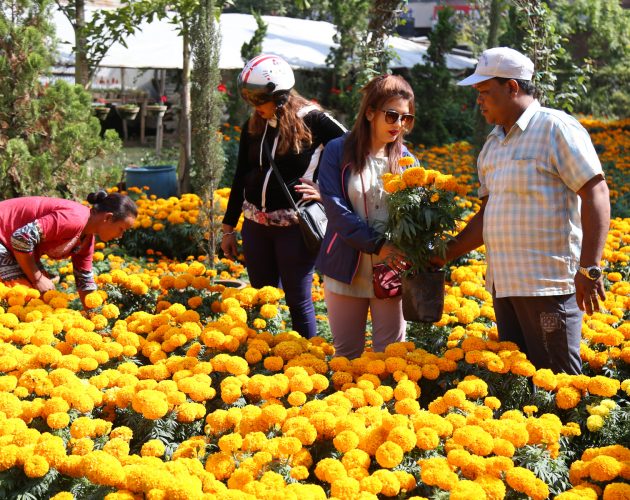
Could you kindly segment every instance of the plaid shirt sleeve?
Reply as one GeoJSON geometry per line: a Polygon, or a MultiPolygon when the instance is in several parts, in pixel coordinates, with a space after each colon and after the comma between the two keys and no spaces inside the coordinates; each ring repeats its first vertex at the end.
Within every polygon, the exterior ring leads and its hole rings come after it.
{"type": "Polygon", "coordinates": [[[550,142],[550,158],[549,166],[555,169],[562,180],[572,191],[576,192],[595,176],[599,174],[603,175],[602,166],[587,131],[577,122],[573,122],[567,121],[558,121],[552,129],[552,138],[550,142]]]}

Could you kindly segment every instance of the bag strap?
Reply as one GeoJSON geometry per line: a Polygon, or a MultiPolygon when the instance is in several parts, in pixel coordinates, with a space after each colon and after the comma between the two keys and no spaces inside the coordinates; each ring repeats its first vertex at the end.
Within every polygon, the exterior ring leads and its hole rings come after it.
{"type": "Polygon", "coordinates": [[[285,182],[281,175],[273,158],[270,151],[269,152],[269,147],[266,141],[263,141],[263,149],[269,161],[271,167],[274,172],[287,199],[292,207],[298,212],[298,207],[296,203],[291,195],[285,182]]]}
{"type": "MultiPolygon", "coordinates": [[[[363,198],[365,214],[366,218],[366,222],[369,227],[369,216],[366,193],[362,172],[359,173],[361,183],[363,198]]],[[[370,252],[369,254],[372,266],[372,268],[374,267],[373,258],[372,254],[370,252]]]]}

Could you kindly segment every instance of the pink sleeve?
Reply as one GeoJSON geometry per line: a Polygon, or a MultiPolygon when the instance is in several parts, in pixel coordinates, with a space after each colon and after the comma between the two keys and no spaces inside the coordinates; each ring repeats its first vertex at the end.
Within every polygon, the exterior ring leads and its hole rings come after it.
{"type": "Polygon", "coordinates": [[[71,259],[75,270],[86,271],[92,271],[92,261],[95,248],[95,239],[93,235],[91,235],[86,238],[86,240],[77,253],[71,255],[71,259]]]}

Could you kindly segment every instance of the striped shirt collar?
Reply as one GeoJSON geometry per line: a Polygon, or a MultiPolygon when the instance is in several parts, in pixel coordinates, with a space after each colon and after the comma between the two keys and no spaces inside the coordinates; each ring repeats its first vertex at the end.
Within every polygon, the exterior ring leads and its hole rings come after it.
{"type": "MultiPolygon", "coordinates": [[[[515,126],[518,126],[524,132],[536,112],[542,107],[539,102],[536,98],[525,110],[518,119],[515,124],[510,131],[514,129],[515,126]]],[[[496,136],[499,140],[503,140],[506,136],[503,129],[502,125],[496,125],[489,135],[492,136],[496,136]]]]}

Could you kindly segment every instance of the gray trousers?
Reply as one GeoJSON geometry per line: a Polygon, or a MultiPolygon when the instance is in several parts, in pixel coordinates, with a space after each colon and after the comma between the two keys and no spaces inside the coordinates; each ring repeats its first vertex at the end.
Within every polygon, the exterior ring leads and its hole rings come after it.
{"type": "Polygon", "coordinates": [[[537,369],[548,368],[557,373],[580,374],[582,366],[580,355],[581,332],[583,312],[578,308],[574,294],[551,296],[513,297],[497,298],[493,293],[493,300],[499,337],[501,341],[515,342],[537,369]]]}
{"type": "Polygon", "coordinates": [[[326,290],[325,295],[329,323],[333,337],[335,350],[335,356],[344,356],[350,359],[359,358],[365,349],[366,339],[366,328],[368,308],[371,312],[372,320],[372,346],[374,351],[383,352],[388,345],[392,343],[405,341],[406,325],[402,312],[402,296],[388,299],[367,298],[353,297],[339,294],[326,290]]]}

